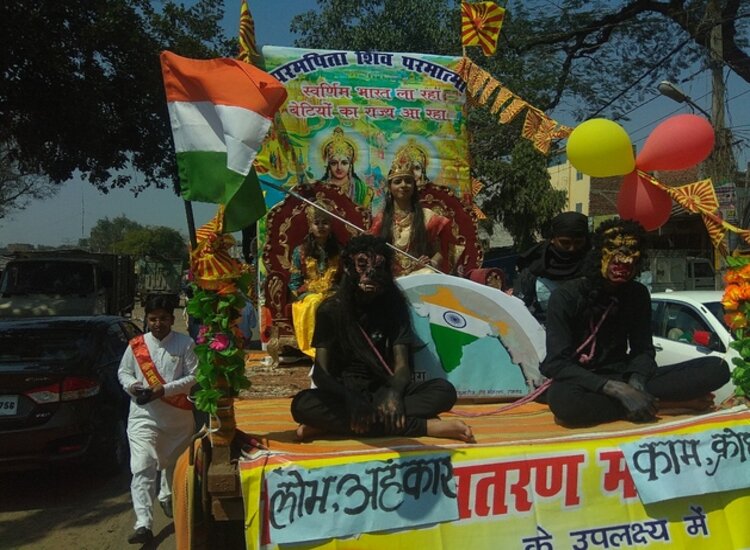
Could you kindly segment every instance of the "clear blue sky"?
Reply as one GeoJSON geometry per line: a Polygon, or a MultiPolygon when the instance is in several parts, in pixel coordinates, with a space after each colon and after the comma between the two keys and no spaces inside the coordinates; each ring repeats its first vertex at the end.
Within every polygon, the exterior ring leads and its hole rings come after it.
{"type": "MultiPolygon", "coordinates": [[[[144,225],[164,225],[172,227],[187,235],[187,228],[183,202],[169,190],[148,190],[136,198],[127,190],[114,190],[107,194],[102,194],[89,184],[74,180],[63,185],[59,193],[53,198],[32,203],[28,208],[0,221],[0,246],[12,243],[23,243],[51,245],[76,244],[79,238],[88,236],[91,228],[99,219],[123,215],[144,225]]],[[[249,0],[256,26],[256,35],[259,46],[268,45],[291,46],[295,37],[288,31],[292,16],[316,7],[316,0],[249,0]]],[[[690,111],[687,107],[663,97],[657,97],[629,115],[630,121],[621,122],[636,146],[641,147],[650,132],[657,123],[671,114],[690,111]]],[[[727,126],[732,127],[735,133],[750,143],[750,109],[745,108],[750,100],[750,85],[735,76],[730,76],[728,83],[727,126]]],[[[680,87],[706,111],[711,111],[711,80],[705,71],[680,87]]],[[[227,0],[224,26],[227,34],[231,35],[237,31],[240,0],[227,0]]],[[[195,203],[194,210],[197,225],[208,221],[216,210],[215,205],[195,203]]],[[[563,123],[575,126],[578,121],[567,119],[564,114],[549,113],[563,123]]],[[[739,159],[741,168],[749,161],[748,149],[744,148],[739,159]]]]}

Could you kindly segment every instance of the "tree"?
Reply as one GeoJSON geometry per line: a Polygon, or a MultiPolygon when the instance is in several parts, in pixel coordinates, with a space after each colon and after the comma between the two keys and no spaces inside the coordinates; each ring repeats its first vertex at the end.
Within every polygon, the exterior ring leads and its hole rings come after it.
{"type": "Polygon", "coordinates": [[[0,33],[3,37],[3,46],[0,50],[0,71],[3,77],[0,87],[0,144],[7,148],[10,160],[21,172],[44,175],[56,183],[67,182],[76,172],[104,192],[111,188],[131,186],[135,193],[150,185],[162,188],[176,180],[173,148],[158,55],[164,48],[189,57],[207,58],[229,53],[230,47],[219,27],[224,12],[222,0],[198,0],[187,8],[173,1],[123,0],[112,2],[101,0],[41,0],[36,2],[0,2],[0,33]],[[143,174],[144,180],[139,184],[124,170],[131,167],[143,174]]]}
{"type": "Polygon", "coordinates": [[[108,217],[98,220],[92,228],[88,239],[83,240],[78,244],[94,252],[116,253],[118,245],[124,241],[128,233],[142,229],[142,225],[129,219],[124,214],[111,220],[108,217]]]}
{"type": "MultiPolygon", "coordinates": [[[[292,30],[302,36],[295,44],[302,47],[336,49],[398,51],[453,55],[461,55],[459,2],[448,0],[318,0],[319,9],[296,16],[292,22],[292,30]]],[[[517,248],[524,248],[548,221],[563,207],[564,201],[552,188],[545,170],[545,157],[530,148],[520,147],[511,159],[516,143],[521,140],[519,122],[501,127],[485,109],[469,105],[470,150],[474,161],[473,172],[485,185],[478,198],[486,214],[495,221],[502,222],[515,238],[517,248]],[[516,155],[530,163],[527,167],[516,159],[516,155]]],[[[493,74],[502,75],[502,82],[533,104],[549,102],[549,89],[554,80],[551,71],[535,69],[523,56],[511,51],[505,51],[488,62],[476,60],[493,74]]],[[[479,50],[472,48],[473,55],[479,50]]]]}
{"type": "Polygon", "coordinates": [[[641,101],[646,90],[653,90],[655,83],[666,78],[678,81],[689,80],[697,70],[704,68],[709,56],[711,31],[718,25],[721,29],[721,62],[750,84],[750,56],[748,48],[748,34],[750,15],[747,3],[740,0],[632,0],[615,2],[607,1],[561,0],[555,3],[510,1],[508,25],[503,29],[502,46],[524,57],[542,60],[556,75],[549,100],[537,107],[548,109],[564,103],[577,106],[575,112],[580,120],[602,113],[608,113],[613,117],[623,116],[635,102],[641,101]]]}
{"type": "Polygon", "coordinates": [[[127,218],[123,215],[113,219],[105,218],[98,220],[92,229],[89,238],[79,241],[79,246],[94,252],[129,254],[139,258],[149,256],[187,261],[188,249],[185,238],[176,230],[165,226],[144,226],[127,218]]]}
{"type": "Polygon", "coordinates": [[[53,196],[57,192],[57,187],[50,183],[48,179],[36,174],[24,173],[17,164],[8,159],[8,149],[0,143],[0,219],[4,218],[12,211],[24,209],[32,199],[41,199],[53,196]]]}

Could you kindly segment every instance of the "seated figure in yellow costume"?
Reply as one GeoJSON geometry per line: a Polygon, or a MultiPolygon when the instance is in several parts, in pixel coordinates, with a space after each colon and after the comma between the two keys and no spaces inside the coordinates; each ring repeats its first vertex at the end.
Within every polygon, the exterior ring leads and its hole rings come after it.
{"type": "Polygon", "coordinates": [[[322,151],[322,157],[326,165],[326,170],[321,182],[334,184],[339,186],[344,194],[357,204],[366,207],[370,206],[374,192],[370,187],[355,174],[354,165],[357,158],[357,150],[355,142],[345,136],[342,128],[338,127],[334,129],[332,137],[323,144],[322,151]]]}
{"type": "Polygon", "coordinates": [[[330,215],[309,205],[306,211],[309,227],[309,231],[303,243],[295,248],[292,254],[289,287],[295,300],[292,304],[292,320],[299,350],[311,357],[315,357],[315,348],[311,346],[316,311],[319,304],[331,291],[339,266],[340,246],[332,230],[330,215]]]}

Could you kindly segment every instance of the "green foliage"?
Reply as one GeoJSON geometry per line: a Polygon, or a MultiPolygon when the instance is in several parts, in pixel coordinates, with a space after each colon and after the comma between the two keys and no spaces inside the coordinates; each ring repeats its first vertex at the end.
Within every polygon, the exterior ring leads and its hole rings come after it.
{"type": "Polygon", "coordinates": [[[89,238],[78,242],[80,246],[95,252],[102,252],[128,254],[141,258],[149,256],[154,257],[187,260],[187,244],[183,236],[177,230],[163,226],[145,226],[133,221],[122,215],[110,220],[106,217],[97,221],[91,231],[89,238]]]}
{"type": "MultiPolygon", "coordinates": [[[[186,305],[188,314],[200,320],[201,326],[196,341],[195,351],[198,361],[196,379],[201,388],[196,394],[196,407],[211,414],[216,414],[219,399],[223,397],[236,396],[241,390],[251,385],[245,374],[244,352],[242,348],[242,337],[232,329],[246,303],[245,297],[233,284],[220,291],[202,289],[192,284],[193,296],[186,305]]],[[[241,276],[237,283],[242,284],[244,280],[241,276]]]]}
{"type": "Polygon", "coordinates": [[[502,222],[513,238],[517,249],[523,250],[534,244],[536,235],[544,224],[563,209],[566,198],[565,192],[552,189],[549,174],[546,169],[546,158],[533,148],[528,140],[519,140],[513,148],[510,159],[476,157],[478,173],[493,174],[494,180],[487,183],[481,198],[481,207],[487,216],[502,222]]]}
{"type": "Polygon", "coordinates": [[[198,0],[187,7],[174,1],[124,0],[113,2],[81,0],[42,0],[37,2],[0,2],[0,33],[3,37],[3,46],[0,50],[0,71],[3,75],[0,91],[0,111],[4,115],[0,130],[0,142],[8,146],[21,171],[45,175],[58,184],[68,180],[77,172],[105,193],[109,188],[131,186],[136,192],[148,186],[164,187],[175,180],[175,162],[158,54],[165,48],[185,56],[204,58],[231,53],[220,26],[224,9],[222,0],[198,0]],[[140,172],[145,181],[136,185],[124,169],[131,166],[140,172]]]}

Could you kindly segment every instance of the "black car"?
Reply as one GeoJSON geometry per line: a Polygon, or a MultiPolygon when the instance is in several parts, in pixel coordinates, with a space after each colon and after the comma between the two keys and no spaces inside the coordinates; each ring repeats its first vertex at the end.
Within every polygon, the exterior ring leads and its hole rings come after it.
{"type": "Polygon", "coordinates": [[[32,468],[67,461],[86,461],[103,473],[116,473],[128,463],[129,455],[126,432],[129,399],[117,381],[117,370],[128,341],[142,331],[128,319],[114,316],[92,316],[88,317],[47,317],[0,320],[0,471],[32,468]]]}

